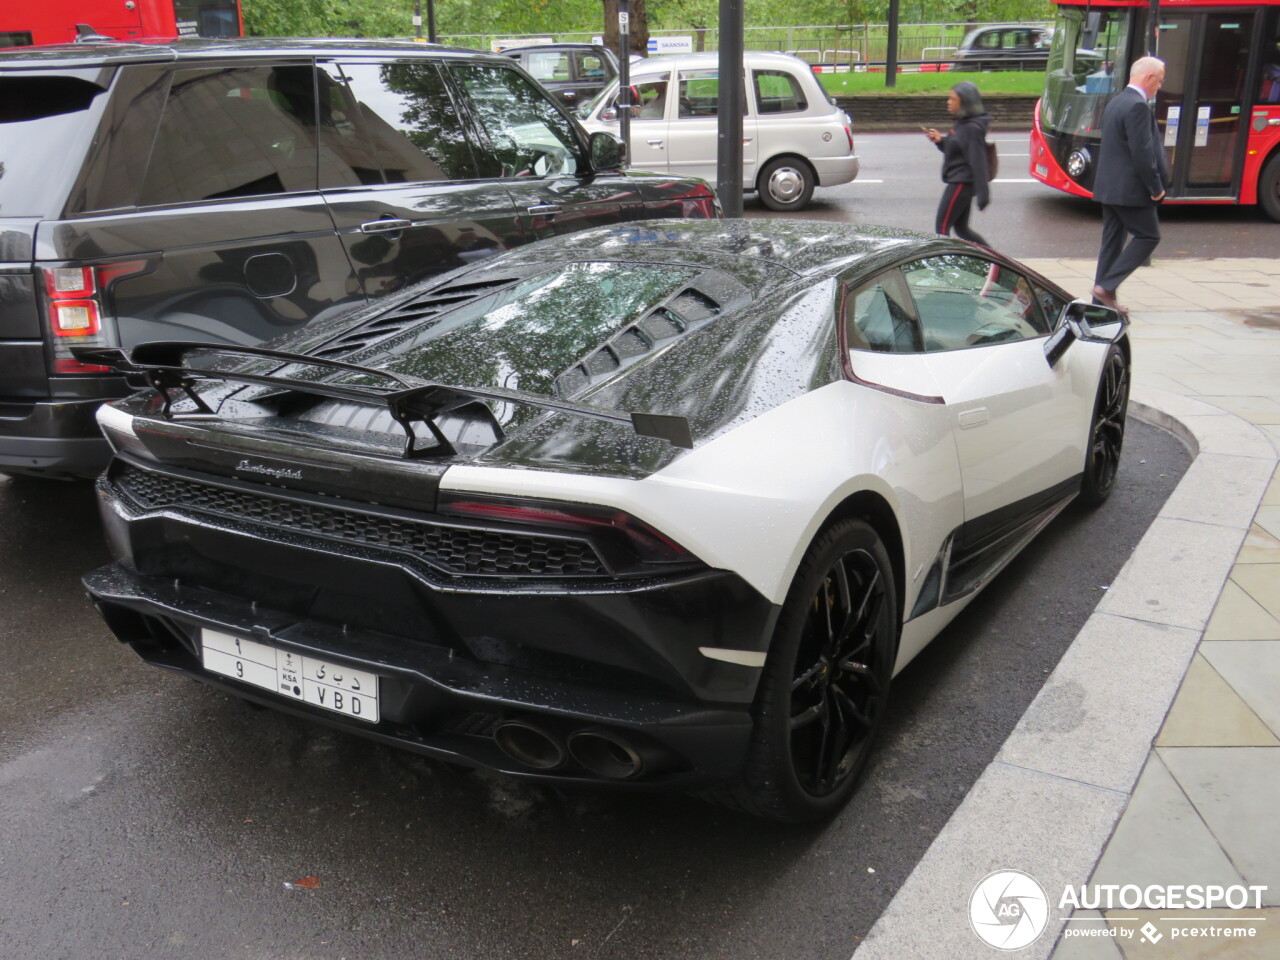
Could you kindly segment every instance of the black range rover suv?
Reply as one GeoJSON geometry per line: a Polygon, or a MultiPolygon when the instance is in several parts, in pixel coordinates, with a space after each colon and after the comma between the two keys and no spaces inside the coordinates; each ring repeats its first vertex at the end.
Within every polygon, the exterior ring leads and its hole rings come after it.
{"type": "Polygon", "coordinates": [[[71,346],[131,346],[150,340],[214,341],[247,345],[267,340],[342,308],[538,238],[641,217],[718,217],[715,195],[702,180],[622,172],[623,146],[609,135],[588,135],[508,57],[413,43],[305,40],[192,40],[163,44],[87,44],[0,52],[0,472],[49,476],[93,475],[109,457],[93,416],[99,403],[130,391],[123,378],[72,357],[71,346]]]}

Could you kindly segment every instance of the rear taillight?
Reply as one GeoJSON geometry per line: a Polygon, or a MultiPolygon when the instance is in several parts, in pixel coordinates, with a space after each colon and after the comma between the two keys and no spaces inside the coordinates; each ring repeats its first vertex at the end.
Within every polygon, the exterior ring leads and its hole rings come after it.
{"type": "Polygon", "coordinates": [[[53,339],[53,369],[56,374],[80,374],[110,372],[108,367],[82,363],[71,356],[71,346],[109,346],[117,343],[116,331],[105,312],[102,294],[112,283],[122,277],[142,272],[148,267],[146,261],[126,261],[93,266],[70,266],[43,268],[47,301],[46,320],[53,339]]]}
{"type": "Polygon", "coordinates": [[[635,516],[614,508],[589,505],[447,492],[441,491],[438,507],[440,514],[486,523],[540,529],[546,532],[591,540],[614,572],[628,573],[668,571],[701,564],[697,558],[678,543],[635,516]]]}
{"type": "Polygon", "coordinates": [[[846,124],[844,127],[844,131],[846,134],[848,142],[848,151],[852,154],[854,147],[854,140],[850,124],[846,124]]]}

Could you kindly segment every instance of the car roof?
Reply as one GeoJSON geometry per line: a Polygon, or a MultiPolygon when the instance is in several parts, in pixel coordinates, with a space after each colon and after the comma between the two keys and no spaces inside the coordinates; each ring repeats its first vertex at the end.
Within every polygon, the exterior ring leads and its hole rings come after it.
{"type": "Polygon", "coordinates": [[[574,233],[513,251],[500,258],[508,264],[528,258],[541,262],[570,259],[593,260],[644,260],[716,269],[738,279],[761,296],[780,280],[780,269],[794,278],[832,276],[864,260],[878,263],[907,253],[943,247],[952,252],[965,245],[904,229],[846,223],[778,218],[774,219],[676,220],[638,221],[574,233]]]}
{"type": "MultiPolygon", "coordinates": [[[[717,51],[689,54],[664,54],[646,58],[631,63],[630,76],[662,71],[674,67],[678,69],[716,69],[719,65],[719,56],[717,51]]],[[[766,66],[771,64],[799,66],[808,72],[811,65],[797,57],[787,54],[772,52],[748,51],[743,55],[744,63],[749,66],[766,66]]]]}
{"type": "Polygon", "coordinates": [[[507,48],[501,52],[506,55],[512,55],[528,51],[575,50],[607,50],[608,48],[602,45],[583,42],[564,42],[566,43],[533,44],[507,48]]]}
{"type": "Polygon", "coordinates": [[[331,38],[246,38],[225,39],[192,38],[139,43],[115,42],[79,43],[16,48],[0,53],[0,68],[69,68],[124,64],[134,62],[166,62],[220,58],[253,59],[283,55],[296,57],[329,56],[336,54],[418,56],[438,56],[486,60],[498,63],[510,63],[510,58],[474,50],[408,41],[331,38]]]}

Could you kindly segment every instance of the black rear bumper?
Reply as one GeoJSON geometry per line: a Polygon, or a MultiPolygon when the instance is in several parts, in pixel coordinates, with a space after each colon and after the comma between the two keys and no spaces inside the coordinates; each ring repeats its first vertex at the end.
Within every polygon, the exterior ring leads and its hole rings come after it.
{"type": "Polygon", "coordinates": [[[103,398],[87,399],[58,399],[0,403],[0,472],[50,476],[93,476],[100,472],[108,462],[111,452],[96,423],[95,414],[103,398]]]}
{"type": "Polygon", "coordinates": [[[523,779],[565,785],[574,783],[679,789],[701,788],[734,779],[740,772],[752,730],[749,703],[704,703],[547,676],[460,656],[449,647],[378,633],[298,620],[217,592],[140,576],[117,563],[86,575],[84,583],[109,628],[147,662],[189,676],[256,703],[432,757],[491,769],[523,779]],[[381,718],[377,725],[338,715],[205,670],[200,658],[200,630],[208,628],[379,675],[381,718]],[[567,748],[564,762],[554,769],[536,769],[505,754],[493,736],[503,723],[529,723],[562,747],[579,732],[602,732],[629,746],[643,761],[642,767],[624,778],[601,777],[582,767],[567,748]]]}

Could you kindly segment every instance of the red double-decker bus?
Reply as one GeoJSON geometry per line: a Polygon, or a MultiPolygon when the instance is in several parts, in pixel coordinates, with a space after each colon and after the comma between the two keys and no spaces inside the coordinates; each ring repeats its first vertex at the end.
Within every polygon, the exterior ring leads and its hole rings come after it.
{"type": "Polygon", "coordinates": [[[6,47],[70,42],[77,40],[79,23],[91,27],[94,34],[122,40],[169,39],[186,36],[217,37],[237,37],[244,34],[239,0],[36,0],[25,4],[4,2],[0,7],[0,47],[6,47]]]}
{"type": "Polygon", "coordinates": [[[1036,110],[1030,150],[1030,174],[1046,184],[1079,196],[1091,196],[1105,103],[1127,85],[1130,63],[1149,52],[1166,61],[1166,79],[1154,105],[1174,179],[1168,190],[1168,203],[1257,204],[1272,218],[1280,221],[1280,0],[1159,0],[1060,0],[1042,96],[1036,110]]]}

